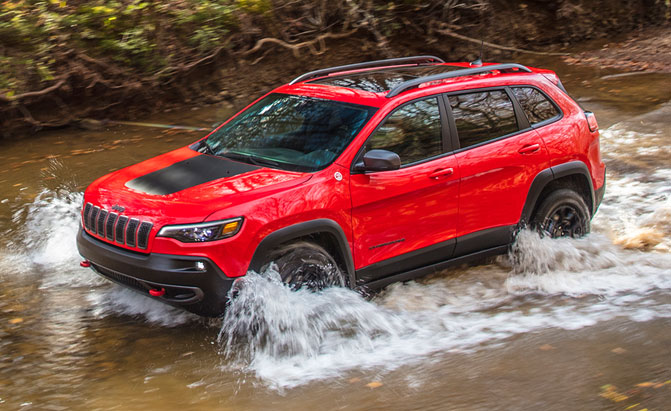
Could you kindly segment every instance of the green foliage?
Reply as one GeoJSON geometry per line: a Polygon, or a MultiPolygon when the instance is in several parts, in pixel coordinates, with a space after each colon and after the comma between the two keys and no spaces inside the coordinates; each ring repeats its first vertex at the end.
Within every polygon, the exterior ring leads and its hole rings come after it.
{"type": "Polygon", "coordinates": [[[189,0],[182,2],[182,7],[176,7],[172,4],[165,3],[161,6],[157,6],[157,10],[169,15],[173,23],[172,27],[176,35],[187,44],[204,53],[220,46],[231,29],[238,25],[235,16],[236,6],[222,2],[202,0],[189,0]]]}
{"type": "MultiPolygon", "coordinates": [[[[312,39],[321,33],[341,31],[344,20],[349,21],[348,27],[360,27],[358,35],[390,38],[409,30],[420,31],[431,22],[480,21],[480,14],[490,0],[461,0],[454,2],[439,0],[331,0],[324,2],[301,0],[167,0],[159,1],[137,0],[0,0],[0,93],[20,93],[42,87],[61,76],[70,67],[72,51],[121,67],[117,72],[127,72],[140,77],[175,72],[169,68],[198,60],[222,46],[241,48],[250,47],[261,37],[274,37],[297,42],[312,39]],[[410,20],[414,27],[407,27],[410,20]]],[[[669,16],[671,0],[658,0],[660,15],[669,16]]],[[[99,70],[103,64],[90,70],[99,70]]]]}
{"type": "Polygon", "coordinates": [[[250,13],[261,14],[271,11],[272,5],[271,1],[267,0],[237,0],[236,4],[240,9],[250,13]]]}
{"type": "MultiPolygon", "coordinates": [[[[0,45],[9,51],[10,56],[17,57],[30,54],[35,60],[29,62],[28,70],[41,81],[54,80],[55,62],[51,57],[55,47],[71,47],[93,56],[109,58],[117,63],[148,73],[160,70],[170,62],[164,47],[172,49],[187,47],[191,51],[206,54],[223,44],[225,36],[238,25],[235,14],[245,7],[256,13],[270,8],[269,0],[251,0],[240,6],[234,1],[183,0],[179,1],[152,2],[137,0],[103,0],[81,1],[53,0],[15,0],[0,2],[0,45]]],[[[19,72],[12,74],[8,68],[1,72],[0,86],[4,89],[18,86],[20,82],[8,80],[15,76],[27,76],[19,72]]]]}

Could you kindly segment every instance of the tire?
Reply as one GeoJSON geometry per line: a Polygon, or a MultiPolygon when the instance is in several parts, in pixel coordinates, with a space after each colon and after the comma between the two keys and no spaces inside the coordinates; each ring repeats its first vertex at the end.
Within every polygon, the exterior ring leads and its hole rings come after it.
{"type": "Polygon", "coordinates": [[[271,254],[270,261],[265,265],[264,270],[274,263],[284,283],[289,284],[294,290],[305,288],[315,291],[319,291],[332,286],[346,286],[345,275],[331,255],[323,248],[316,244],[308,242],[299,242],[282,247],[271,254]]]}
{"type": "Polygon", "coordinates": [[[559,189],[552,192],[545,198],[537,209],[532,220],[532,226],[542,234],[550,236],[552,238],[566,237],[579,238],[590,232],[590,224],[591,214],[583,198],[577,193],[570,189],[559,189]]]}

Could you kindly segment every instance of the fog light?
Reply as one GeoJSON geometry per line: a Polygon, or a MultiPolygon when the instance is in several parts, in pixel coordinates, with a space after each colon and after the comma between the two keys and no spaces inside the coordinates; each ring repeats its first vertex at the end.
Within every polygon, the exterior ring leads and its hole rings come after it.
{"type": "Polygon", "coordinates": [[[204,262],[200,261],[199,261],[195,263],[195,268],[199,271],[206,271],[206,267],[204,262]]]}

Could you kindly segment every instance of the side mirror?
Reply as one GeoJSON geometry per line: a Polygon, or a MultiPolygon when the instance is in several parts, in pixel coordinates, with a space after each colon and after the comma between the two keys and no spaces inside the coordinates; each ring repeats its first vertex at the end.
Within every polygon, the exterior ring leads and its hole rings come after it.
{"type": "Polygon", "coordinates": [[[401,165],[400,157],[396,153],[386,150],[377,149],[366,152],[363,158],[363,163],[359,163],[355,165],[355,171],[386,171],[399,169],[401,165]]]}

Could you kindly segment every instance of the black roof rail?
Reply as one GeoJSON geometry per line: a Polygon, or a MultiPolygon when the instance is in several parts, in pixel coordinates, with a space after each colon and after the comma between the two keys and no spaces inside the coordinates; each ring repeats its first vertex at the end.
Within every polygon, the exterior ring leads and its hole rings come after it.
{"type": "Polygon", "coordinates": [[[290,85],[313,78],[324,76],[328,74],[337,72],[382,66],[409,64],[443,63],[445,63],[441,58],[429,55],[424,55],[420,56],[417,56],[379,60],[326,68],[306,73],[296,78],[289,83],[290,85]]]}
{"type": "Polygon", "coordinates": [[[489,72],[496,70],[516,70],[526,72],[532,72],[530,69],[522,65],[514,63],[507,63],[505,64],[501,64],[491,65],[474,68],[461,69],[418,78],[406,81],[394,87],[387,93],[385,97],[390,98],[395,96],[411,88],[427,82],[472,75],[489,72]]]}

